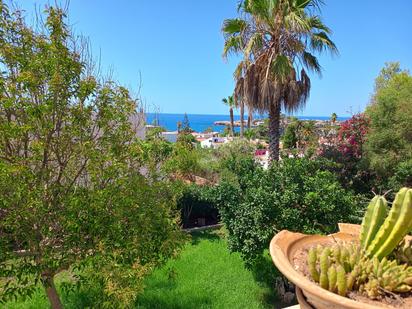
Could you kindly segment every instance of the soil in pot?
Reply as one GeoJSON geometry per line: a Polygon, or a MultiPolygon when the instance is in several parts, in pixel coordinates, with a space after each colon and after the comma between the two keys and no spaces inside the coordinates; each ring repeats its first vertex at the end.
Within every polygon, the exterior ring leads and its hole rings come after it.
{"type": "MultiPolygon", "coordinates": [[[[412,309],[412,293],[408,293],[388,295],[378,300],[374,300],[367,297],[358,292],[350,292],[347,297],[354,300],[376,306],[377,307],[385,308],[408,309],[412,309]]],[[[296,251],[293,257],[293,265],[296,270],[316,284],[310,277],[309,272],[307,265],[307,259],[308,251],[311,247],[316,246],[319,244],[324,245],[329,244],[333,244],[333,239],[326,239],[319,243],[306,245],[296,251]]]]}

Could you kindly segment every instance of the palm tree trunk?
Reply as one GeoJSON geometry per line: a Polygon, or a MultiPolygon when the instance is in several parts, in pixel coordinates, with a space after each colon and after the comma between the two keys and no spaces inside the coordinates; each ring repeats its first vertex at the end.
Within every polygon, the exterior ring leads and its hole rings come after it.
{"type": "Polygon", "coordinates": [[[279,159],[279,149],[280,129],[279,131],[280,125],[280,104],[278,103],[274,103],[276,104],[271,104],[269,110],[269,144],[269,157],[270,161],[278,161],[279,159]]]}
{"type": "Polygon", "coordinates": [[[230,128],[232,138],[234,135],[234,118],[233,109],[234,108],[230,107],[230,125],[231,127],[230,128]]]}
{"type": "Polygon", "coordinates": [[[243,137],[244,135],[244,104],[243,99],[240,105],[240,137],[243,137]]]}
{"type": "Polygon", "coordinates": [[[253,118],[253,111],[249,106],[248,108],[248,116],[247,125],[248,129],[251,129],[253,118]]]}
{"type": "Polygon", "coordinates": [[[48,276],[43,278],[43,284],[52,309],[62,309],[63,307],[61,301],[54,284],[53,278],[52,276],[48,276]]]}

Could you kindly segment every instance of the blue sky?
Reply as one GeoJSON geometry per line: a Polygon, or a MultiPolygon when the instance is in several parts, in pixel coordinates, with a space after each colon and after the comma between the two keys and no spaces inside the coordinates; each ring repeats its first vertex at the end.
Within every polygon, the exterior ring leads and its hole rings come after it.
{"type": "MultiPolygon", "coordinates": [[[[232,93],[234,85],[232,73],[236,64],[236,58],[225,62],[221,57],[223,38],[220,31],[222,22],[225,18],[236,17],[236,0],[210,0],[206,1],[190,0],[70,0],[69,21],[77,32],[89,37],[94,55],[100,57],[103,71],[112,70],[116,79],[124,85],[137,91],[140,73],[142,78],[141,95],[150,110],[157,109],[161,112],[173,113],[226,114],[228,109],[220,102],[222,98],[232,93]]],[[[327,116],[334,112],[341,116],[360,111],[368,104],[373,88],[374,79],[386,61],[400,61],[403,68],[412,69],[412,1],[408,0],[363,0],[326,0],[322,15],[325,22],[334,32],[332,37],[340,51],[339,57],[320,56],[320,62],[324,69],[322,79],[312,75],[312,87],[311,96],[305,108],[296,114],[308,116],[327,116]]],[[[42,7],[50,1],[36,0],[22,0],[16,2],[25,9],[30,20],[36,5],[42,7]]]]}

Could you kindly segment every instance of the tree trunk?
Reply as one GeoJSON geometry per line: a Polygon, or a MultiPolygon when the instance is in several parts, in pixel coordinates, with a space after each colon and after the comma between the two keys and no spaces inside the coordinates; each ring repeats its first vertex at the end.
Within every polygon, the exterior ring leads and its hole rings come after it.
{"type": "Polygon", "coordinates": [[[233,109],[234,108],[230,107],[230,129],[231,135],[233,138],[234,134],[234,118],[233,109]]]}
{"type": "Polygon", "coordinates": [[[247,125],[248,129],[251,129],[252,125],[253,117],[252,109],[250,108],[248,108],[248,116],[247,125]]]}
{"type": "Polygon", "coordinates": [[[44,287],[52,309],[62,309],[63,307],[59,296],[56,289],[55,284],[54,286],[53,276],[47,276],[43,278],[43,285],[44,287]]]}
{"type": "Polygon", "coordinates": [[[244,135],[244,104],[243,99],[240,105],[240,137],[243,137],[244,135]]]}
{"type": "Polygon", "coordinates": [[[270,161],[278,161],[279,159],[279,149],[280,129],[280,105],[279,103],[270,104],[269,113],[269,157],[270,161]]]}

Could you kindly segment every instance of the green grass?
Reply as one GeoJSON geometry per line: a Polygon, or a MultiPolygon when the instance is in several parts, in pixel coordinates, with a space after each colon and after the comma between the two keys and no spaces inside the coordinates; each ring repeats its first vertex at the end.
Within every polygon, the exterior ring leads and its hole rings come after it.
{"type": "Polygon", "coordinates": [[[137,308],[162,308],[166,309],[212,308],[273,308],[274,304],[273,293],[265,283],[256,281],[253,273],[245,269],[239,254],[232,254],[228,251],[226,242],[215,232],[207,231],[193,235],[192,243],[188,244],[178,259],[169,261],[166,265],[152,274],[146,281],[146,288],[144,293],[139,299],[137,308]]]}
{"type": "MultiPolygon", "coordinates": [[[[274,284],[269,277],[274,267],[269,260],[264,260],[257,271],[250,271],[245,269],[239,254],[232,254],[228,251],[226,242],[219,231],[206,231],[194,234],[190,243],[188,243],[178,258],[170,261],[161,268],[156,270],[145,280],[145,291],[139,298],[135,308],[146,309],[156,308],[169,309],[234,308],[271,308],[278,307],[274,295],[274,291],[268,288],[274,284]]],[[[15,302],[6,304],[6,308],[21,309],[29,309],[48,308],[48,303],[43,292],[40,288],[33,298],[29,300],[19,300],[15,302]]],[[[83,308],[87,302],[87,295],[75,293],[63,297],[64,308],[83,308]]],[[[59,281],[66,279],[61,277],[59,281]]]]}

